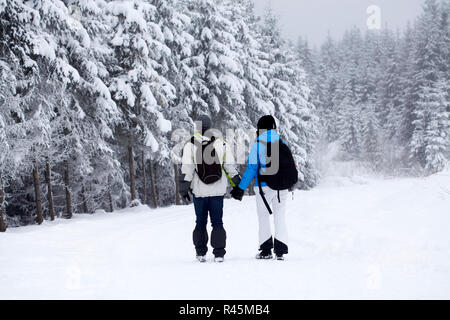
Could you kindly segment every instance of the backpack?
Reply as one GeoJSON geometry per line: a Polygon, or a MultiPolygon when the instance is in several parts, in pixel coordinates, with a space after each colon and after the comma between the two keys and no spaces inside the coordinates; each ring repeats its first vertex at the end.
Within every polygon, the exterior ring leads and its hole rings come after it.
{"type": "Polygon", "coordinates": [[[213,148],[210,155],[214,158],[213,164],[209,164],[205,162],[205,149],[209,146],[215,142],[215,137],[211,137],[210,141],[202,141],[201,144],[192,137],[191,141],[197,148],[195,159],[202,159],[202,162],[197,164],[196,168],[196,172],[202,182],[206,184],[211,184],[216,182],[220,180],[222,176],[222,167],[219,160],[216,150],[213,148]]]}
{"type": "MultiPolygon", "coordinates": [[[[259,169],[258,171],[259,175],[258,180],[266,183],[271,189],[276,190],[286,190],[292,188],[298,181],[298,173],[294,159],[291,151],[287,145],[279,140],[275,142],[266,143],[267,149],[267,154],[270,158],[272,148],[279,148],[279,167],[277,173],[273,175],[261,175],[259,169]]],[[[270,163],[265,165],[269,168],[270,163]]]]}
{"type": "MultiPolygon", "coordinates": [[[[259,191],[264,203],[271,215],[272,211],[265,197],[261,186],[261,182],[265,182],[271,189],[278,191],[278,199],[280,202],[279,191],[290,189],[298,182],[298,173],[292,153],[289,147],[279,139],[278,141],[269,143],[257,140],[257,143],[262,143],[266,144],[267,157],[270,157],[272,148],[279,148],[279,167],[277,172],[272,175],[261,175],[261,165],[259,159],[259,145],[257,154],[258,164],[258,171],[259,191]]],[[[270,162],[264,166],[270,167],[270,162]]]]}

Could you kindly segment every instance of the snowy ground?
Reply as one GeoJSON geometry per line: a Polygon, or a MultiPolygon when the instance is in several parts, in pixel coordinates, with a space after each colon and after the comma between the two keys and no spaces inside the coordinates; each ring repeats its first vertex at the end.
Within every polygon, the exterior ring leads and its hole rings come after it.
{"type": "Polygon", "coordinates": [[[257,224],[254,199],[249,197],[241,203],[230,200],[225,203],[225,222],[228,233],[228,253],[224,264],[195,263],[191,235],[194,219],[192,206],[152,210],[142,207],[130,209],[110,214],[78,215],[72,221],[60,220],[42,225],[10,229],[4,234],[0,234],[0,299],[31,298],[77,298],[214,299],[228,299],[397,298],[450,298],[450,172],[423,179],[382,180],[362,178],[345,179],[341,178],[329,179],[313,191],[296,193],[295,198],[289,202],[290,253],[285,262],[253,260],[257,247],[257,224]]]}

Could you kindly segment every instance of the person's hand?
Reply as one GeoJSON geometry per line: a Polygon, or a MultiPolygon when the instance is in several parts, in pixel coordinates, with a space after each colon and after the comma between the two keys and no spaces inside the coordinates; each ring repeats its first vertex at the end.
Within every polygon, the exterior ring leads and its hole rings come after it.
{"type": "Polygon", "coordinates": [[[233,198],[237,200],[242,201],[244,194],[244,190],[243,190],[236,186],[237,187],[234,187],[230,193],[233,198]]]}
{"type": "Polygon", "coordinates": [[[180,181],[179,184],[179,192],[183,199],[184,199],[189,202],[191,201],[191,199],[189,193],[191,182],[187,181],[180,181]]]}
{"type": "Polygon", "coordinates": [[[233,183],[235,187],[239,186],[241,179],[242,178],[238,175],[237,175],[235,176],[230,180],[233,182],[233,183]]]}
{"type": "Polygon", "coordinates": [[[187,193],[180,193],[180,194],[185,201],[190,202],[191,200],[191,198],[189,194],[189,190],[187,193]]]}

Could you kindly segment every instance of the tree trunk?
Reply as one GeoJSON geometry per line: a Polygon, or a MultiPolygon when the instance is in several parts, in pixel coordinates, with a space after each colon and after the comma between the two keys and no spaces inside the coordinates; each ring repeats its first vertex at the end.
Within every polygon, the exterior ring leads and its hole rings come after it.
{"type": "Polygon", "coordinates": [[[47,159],[46,165],[46,169],[45,176],[48,189],[47,197],[49,205],[49,212],[50,220],[53,221],[54,221],[55,217],[54,206],[52,189],[51,180],[51,173],[49,161],[47,159]]]}
{"type": "Polygon", "coordinates": [[[70,190],[70,182],[69,167],[69,163],[66,159],[65,164],[65,171],[64,180],[65,186],[66,206],[66,218],[70,219],[71,218],[72,218],[73,213],[72,208],[72,204],[70,190]]]}
{"type": "Polygon", "coordinates": [[[154,179],[155,169],[154,171],[152,160],[150,160],[149,172],[150,178],[151,189],[152,199],[153,204],[156,209],[158,206],[158,200],[156,192],[156,188],[154,179]]]}
{"type": "Polygon", "coordinates": [[[39,177],[37,166],[37,162],[34,162],[33,171],[33,178],[34,184],[35,198],[37,213],[37,222],[38,224],[42,224],[43,220],[43,216],[42,205],[40,188],[39,177]]]}
{"type": "Polygon", "coordinates": [[[5,232],[6,230],[6,226],[4,208],[4,193],[3,189],[1,171],[0,174],[0,232],[5,232]]]}
{"type": "Polygon", "coordinates": [[[143,185],[143,196],[142,201],[143,204],[147,204],[147,182],[145,166],[145,160],[144,151],[142,151],[141,158],[142,156],[141,162],[142,160],[142,167],[143,185]]]}
{"type": "Polygon", "coordinates": [[[176,205],[181,205],[181,198],[179,192],[179,174],[178,167],[176,163],[174,163],[175,179],[175,197],[176,205]]]}
{"type": "Polygon", "coordinates": [[[81,192],[82,194],[82,202],[83,212],[85,213],[89,213],[88,208],[88,206],[86,196],[86,189],[84,184],[83,184],[81,192]]]}
{"type": "Polygon", "coordinates": [[[112,195],[110,191],[108,193],[109,200],[110,212],[112,213],[114,211],[113,204],[112,195]]]}
{"type": "Polygon", "coordinates": [[[159,205],[159,198],[158,187],[156,183],[157,169],[157,165],[155,162],[153,169],[154,188],[155,198],[156,202],[156,205],[159,205]]]}
{"type": "Polygon", "coordinates": [[[129,163],[130,179],[130,183],[131,199],[132,201],[136,199],[136,190],[135,179],[134,164],[133,149],[131,145],[129,145],[128,148],[129,163]]]}

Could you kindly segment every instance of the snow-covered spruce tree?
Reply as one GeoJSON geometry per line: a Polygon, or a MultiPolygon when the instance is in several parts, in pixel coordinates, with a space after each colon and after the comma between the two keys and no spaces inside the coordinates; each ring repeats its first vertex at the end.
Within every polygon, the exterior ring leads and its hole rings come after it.
{"type": "Polygon", "coordinates": [[[415,128],[412,144],[415,148],[415,152],[423,157],[421,163],[428,172],[433,173],[440,171],[445,168],[449,146],[450,118],[448,110],[449,106],[448,88],[445,81],[441,80],[435,84],[437,87],[423,87],[419,96],[419,100],[416,105],[416,109],[415,114],[417,118],[413,123],[415,128]]]}
{"type": "Polygon", "coordinates": [[[375,154],[381,157],[379,149],[381,143],[379,133],[375,131],[379,126],[378,116],[381,114],[377,106],[376,88],[380,78],[379,66],[382,49],[379,39],[379,33],[370,32],[363,38],[359,29],[352,29],[345,34],[343,38],[338,44],[333,46],[331,41],[322,49],[323,61],[330,66],[330,76],[322,70],[320,83],[326,83],[330,81],[330,89],[326,90],[321,103],[325,110],[320,113],[324,115],[326,134],[330,142],[338,141],[342,147],[340,158],[344,160],[377,162],[381,159],[374,159],[375,154]],[[365,142],[371,142],[367,147],[365,142]],[[364,156],[370,154],[369,159],[364,156]]]}
{"type": "Polygon", "coordinates": [[[409,156],[409,146],[413,132],[414,110],[413,106],[416,99],[414,80],[414,51],[415,31],[410,23],[408,24],[398,45],[399,51],[399,63],[398,70],[399,74],[397,76],[399,83],[399,99],[400,103],[399,108],[399,117],[396,131],[397,149],[398,154],[395,158],[399,167],[408,167],[410,163],[409,156]]]}
{"type": "Polygon", "coordinates": [[[430,172],[442,170],[448,148],[447,128],[448,118],[447,102],[448,96],[446,92],[441,92],[447,85],[440,68],[445,64],[442,49],[449,45],[442,42],[443,33],[441,29],[442,25],[440,6],[436,0],[425,0],[424,10],[417,22],[416,29],[416,35],[415,58],[414,62],[415,70],[414,78],[417,98],[413,106],[414,108],[413,133],[410,145],[411,159],[415,160],[424,168],[430,172]]]}
{"type": "Polygon", "coordinates": [[[3,182],[4,172],[8,172],[11,177],[14,177],[15,169],[15,163],[12,159],[12,150],[7,133],[7,127],[5,127],[11,123],[10,117],[11,111],[17,104],[17,100],[14,96],[14,92],[11,87],[11,85],[15,85],[15,77],[13,71],[4,60],[6,57],[2,55],[0,59],[0,76],[3,81],[0,84],[0,164],[0,232],[5,232],[7,224],[6,221],[4,184],[3,182]]]}
{"type": "Polygon", "coordinates": [[[199,0],[187,4],[193,28],[191,32],[195,39],[192,56],[189,60],[189,65],[194,73],[194,80],[193,87],[197,96],[201,97],[201,101],[195,102],[191,116],[195,118],[202,113],[210,114],[213,121],[220,130],[225,131],[225,129],[235,127],[238,123],[241,127],[246,123],[245,104],[243,93],[245,84],[242,79],[243,73],[243,67],[239,59],[239,44],[236,40],[234,34],[236,34],[235,25],[227,18],[229,7],[225,1],[199,0]]]}
{"type": "Polygon", "coordinates": [[[358,161],[361,159],[362,145],[362,141],[361,112],[352,95],[347,94],[341,102],[339,106],[337,106],[337,123],[339,138],[338,140],[342,149],[339,158],[345,161],[358,161]]]}
{"type": "Polygon", "coordinates": [[[85,90],[77,99],[76,94],[84,90],[84,81],[77,69],[73,67],[70,60],[76,61],[80,51],[80,47],[89,47],[89,38],[86,31],[78,24],[76,28],[72,27],[74,22],[65,4],[61,1],[31,1],[29,2],[41,17],[39,25],[42,37],[46,37],[40,47],[47,55],[45,60],[38,61],[42,81],[40,84],[41,88],[36,88],[34,95],[38,96],[45,92],[47,95],[33,102],[40,104],[43,100],[50,109],[42,114],[49,116],[48,123],[49,143],[37,151],[40,155],[36,162],[47,168],[54,169],[58,176],[64,176],[64,181],[55,182],[60,185],[64,185],[65,203],[57,203],[58,208],[65,207],[65,216],[70,218],[78,205],[77,198],[70,193],[77,195],[81,190],[82,184],[78,182],[91,170],[89,144],[97,142],[92,135],[87,136],[89,128],[96,128],[95,124],[85,121],[85,113],[80,105],[83,101],[79,97],[88,97],[85,90]],[[51,88],[44,90],[41,86],[52,84],[51,88]],[[69,185],[70,180],[76,183],[69,185]]]}
{"type": "MultiPolygon", "coordinates": [[[[269,72],[269,55],[263,49],[263,42],[261,33],[259,31],[259,17],[255,14],[254,2],[247,0],[233,0],[228,3],[229,8],[227,14],[234,27],[234,36],[239,45],[237,47],[240,62],[243,67],[243,73],[242,78],[244,82],[244,96],[246,117],[249,118],[251,126],[255,126],[261,115],[268,114],[274,114],[275,109],[272,94],[267,87],[269,82],[267,76],[269,72]]],[[[244,127],[245,123],[237,126],[244,127]]]]}
{"type": "Polygon", "coordinates": [[[112,31],[110,27],[113,17],[106,9],[107,3],[102,0],[93,1],[79,0],[64,1],[72,15],[67,26],[72,33],[83,35],[83,37],[70,37],[71,41],[67,45],[68,50],[67,54],[69,63],[78,71],[80,78],[79,84],[72,93],[84,115],[82,121],[86,125],[83,133],[86,137],[83,147],[89,158],[87,163],[76,161],[79,165],[74,168],[75,172],[73,183],[77,187],[74,191],[81,205],[80,211],[92,211],[98,208],[107,208],[114,207],[127,191],[122,168],[116,158],[116,154],[112,148],[111,142],[114,138],[114,129],[122,120],[122,115],[112,98],[107,86],[111,81],[107,66],[114,64],[114,51],[109,44],[112,31]]]}
{"type": "MultiPolygon", "coordinates": [[[[14,177],[15,169],[15,163],[12,158],[12,150],[7,133],[7,126],[12,122],[10,118],[12,113],[11,111],[18,107],[18,102],[16,97],[14,97],[15,92],[13,88],[16,86],[16,78],[14,74],[14,70],[11,70],[9,63],[7,63],[8,57],[5,53],[4,43],[0,42],[0,77],[2,80],[0,83],[0,159],[0,232],[5,232],[7,227],[5,207],[4,175],[4,172],[8,172],[10,176],[14,177]]],[[[4,26],[3,20],[0,20],[2,31],[4,26]]]]}
{"type": "MultiPolygon", "coordinates": [[[[243,95],[245,106],[245,116],[241,115],[239,120],[231,126],[238,131],[235,131],[233,136],[227,136],[228,143],[235,143],[236,146],[245,144],[250,146],[253,142],[256,131],[248,131],[243,129],[256,128],[257,122],[262,115],[271,114],[275,114],[275,107],[272,101],[273,99],[272,94],[268,87],[269,81],[267,76],[269,73],[269,55],[262,49],[263,45],[261,34],[259,31],[260,18],[255,14],[254,2],[247,0],[233,0],[225,2],[228,9],[225,12],[226,16],[231,22],[234,27],[232,31],[237,44],[236,49],[238,53],[238,58],[243,68],[243,73],[241,77],[244,85],[243,91],[243,95]]],[[[236,159],[240,161],[246,160],[245,150],[237,148],[235,154],[236,159]]],[[[250,187],[249,194],[252,194],[254,188],[250,187]]],[[[246,170],[243,165],[240,170],[246,170]]]]}
{"type": "Polygon", "coordinates": [[[377,87],[378,92],[377,93],[378,98],[377,113],[379,114],[380,120],[387,134],[387,138],[391,139],[394,137],[398,119],[398,114],[397,113],[399,104],[400,84],[398,65],[399,61],[398,59],[396,46],[397,40],[390,30],[383,30],[381,37],[381,51],[379,55],[379,64],[381,67],[379,71],[380,75],[380,80],[377,87]]]}
{"type": "MultiPolygon", "coordinates": [[[[377,140],[379,144],[376,149],[369,153],[370,157],[369,161],[376,164],[376,168],[392,171],[401,166],[401,157],[402,151],[401,142],[401,125],[404,112],[402,106],[403,81],[401,71],[400,49],[399,51],[400,40],[399,35],[394,34],[388,29],[382,31],[379,37],[379,52],[375,52],[371,59],[378,59],[376,69],[370,72],[376,74],[375,84],[376,92],[372,94],[371,103],[375,104],[376,118],[374,124],[377,130],[373,132],[374,136],[365,141],[370,143],[372,147],[364,146],[365,149],[373,149],[377,140]],[[373,157],[377,154],[378,158],[373,157]]],[[[370,118],[370,114],[365,118],[370,118]]]]}
{"type": "Polygon", "coordinates": [[[286,44],[282,38],[277,18],[269,8],[265,14],[261,29],[261,39],[269,58],[269,70],[266,76],[269,80],[268,87],[273,98],[272,102],[275,107],[275,111],[274,115],[279,121],[279,130],[281,134],[289,143],[291,147],[300,171],[302,175],[300,188],[309,188],[315,185],[318,178],[313,159],[313,148],[317,134],[317,117],[315,114],[315,108],[311,102],[310,95],[310,90],[307,85],[305,79],[305,74],[300,61],[296,55],[294,49],[286,44]]]}
{"type": "Polygon", "coordinates": [[[314,83],[314,77],[316,73],[316,65],[315,61],[313,57],[314,55],[313,50],[310,46],[309,42],[307,38],[299,37],[296,44],[295,49],[297,54],[306,73],[306,80],[310,83],[314,83]]]}
{"type": "MultiPolygon", "coordinates": [[[[361,158],[368,163],[372,170],[376,172],[382,169],[384,159],[387,162],[382,156],[382,147],[386,148],[386,144],[382,143],[381,127],[379,122],[379,118],[376,113],[373,104],[362,105],[362,114],[361,119],[362,123],[360,128],[361,132],[360,134],[361,142],[360,140],[361,148],[361,158]]],[[[356,137],[352,138],[356,141],[357,139],[356,137]]],[[[355,129],[357,128],[355,124],[355,129]]]]}
{"type": "Polygon", "coordinates": [[[336,106],[334,102],[338,83],[338,74],[340,62],[336,54],[337,47],[335,42],[329,34],[327,38],[321,47],[317,57],[315,57],[317,67],[314,79],[315,86],[313,88],[313,93],[320,123],[320,132],[324,146],[328,142],[336,141],[338,137],[336,130],[336,106]]]}
{"type": "Polygon", "coordinates": [[[51,106],[47,105],[45,95],[51,93],[52,81],[43,81],[43,77],[40,73],[40,69],[47,59],[52,58],[52,51],[49,47],[49,35],[40,32],[41,15],[32,7],[32,3],[24,4],[18,1],[12,1],[7,4],[1,3],[0,8],[1,37],[0,54],[2,60],[11,65],[12,75],[11,82],[5,83],[10,93],[2,106],[2,110],[8,116],[4,118],[6,139],[10,148],[6,162],[10,162],[9,170],[3,174],[4,180],[10,182],[6,191],[11,195],[10,201],[12,205],[7,207],[7,211],[12,212],[21,217],[21,222],[27,224],[34,221],[42,222],[42,212],[40,203],[39,180],[39,172],[35,170],[42,151],[48,144],[50,135],[49,122],[51,115],[51,106]],[[34,198],[32,188],[27,188],[33,184],[34,179],[34,198]],[[38,95],[34,95],[37,90],[38,95]],[[15,209],[11,210],[14,205],[15,209]]]}
{"type": "Polygon", "coordinates": [[[131,200],[137,199],[134,165],[135,150],[144,150],[154,156],[161,154],[168,154],[167,133],[170,129],[170,123],[163,116],[162,109],[168,107],[175,94],[175,89],[166,78],[162,75],[163,67],[158,61],[161,55],[161,50],[169,50],[164,44],[164,35],[159,25],[155,23],[156,7],[145,1],[135,1],[131,2],[113,1],[108,4],[108,10],[114,17],[113,23],[114,33],[110,41],[115,53],[115,63],[110,65],[108,70],[111,76],[110,89],[113,93],[113,97],[121,111],[124,119],[117,129],[116,140],[116,151],[125,155],[120,159],[122,163],[129,163],[130,188],[131,200]],[[122,146],[127,146],[125,151],[122,146]]]}
{"type": "Polygon", "coordinates": [[[165,107],[161,111],[165,119],[170,119],[170,124],[167,120],[158,124],[162,127],[166,126],[166,140],[162,141],[165,147],[151,157],[148,164],[150,203],[154,205],[158,203],[162,205],[172,204],[175,200],[176,184],[175,172],[178,168],[172,163],[173,156],[178,157],[180,152],[167,152],[175,146],[175,141],[170,140],[172,131],[178,129],[191,130],[193,122],[190,116],[194,102],[200,99],[196,94],[192,86],[193,73],[188,64],[188,60],[192,53],[194,38],[190,33],[191,27],[190,18],[185,14],[186,10],[182,1],[169,1],[155,0],[150,2],[155,6],[154,23],[158,25],[163,35],[164,50],[159,50],[158,63],[161,67],[157,70],[174,86],[174,94],[165,107]],[[173,183],[158,183],[165,180],[173,183]]]}

